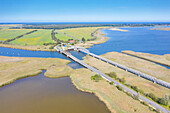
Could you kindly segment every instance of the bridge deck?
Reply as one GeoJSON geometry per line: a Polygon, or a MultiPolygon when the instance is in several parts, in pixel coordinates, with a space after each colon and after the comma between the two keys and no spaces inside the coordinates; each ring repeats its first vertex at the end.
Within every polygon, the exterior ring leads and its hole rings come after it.
{"type": "MultiPolygon", "coordinates": [[[[137,93],[137,92],[134,91],[118,82],[109,77],[95,68],[85,63],[73,56],[68,52],[62,50],[57,47],[55,47],[56,50],[61,53],[65,55],[76,62],[90,70],[100,75],[101,75],[101,77],[110,82],[111,82],[113,81],[115,85],[121,85],[119,86],[123,87],[124,90],[129,92],[135,96],[139,95],[137,93]]],[[[169,113],[169,111],[156,103],[148,99],[143,96],[141,96],[141,94],[139,98],[144,101],[145,101],[151,105],[152,106],[159,109],[163,112],[165,113],[169,113]]]]}
{"type": "Polygon", "coordinates": [[[127,67],[125,66],[112,61],[104,58],[102,57],[89,52],[82,49],[79,49],[77,50],[85,53],[91,56],[101,60],[115,66],[125,70],[132,73],[144,78],[158,84],[168,88],[170,88],[170,83],[164,81],[151,76],[138,71],[127,67]]]}

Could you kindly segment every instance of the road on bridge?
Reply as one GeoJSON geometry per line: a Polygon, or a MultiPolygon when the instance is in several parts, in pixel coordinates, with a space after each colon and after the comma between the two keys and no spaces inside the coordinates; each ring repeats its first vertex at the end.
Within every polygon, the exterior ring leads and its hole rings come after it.
{"type": "MultiPolygon", "coordinates": [[[[119,86],[123,87],[124,90],[129,92],[135,96],[139,95],[138,94],[138,93],[129,88],[118,82],[109,77],[95,68],[83,62],[70,54],[67,54],[69,53],[58,48],[58,46],[56,46],[55,49],[59,52],[65,55],[76,62],[85,67],[88,69],[89,69],[94,72],[100,75],[101,75],[101,77],[110,82],[111,82],[113,81],[115,85],[121,85],[119,86]]],[[[144,101],[148,103],[152,106],[159,109],[160,110],[165,113],[170,113],[168,110],[161,106],[151,100],[150,100],[145,97],[141,95],[140,96],[139,98],[144,101]]]]}

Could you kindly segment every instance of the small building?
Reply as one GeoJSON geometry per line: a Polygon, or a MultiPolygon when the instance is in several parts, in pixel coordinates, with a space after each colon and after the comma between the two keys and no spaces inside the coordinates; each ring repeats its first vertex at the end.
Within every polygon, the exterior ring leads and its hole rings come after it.
{"type": "Polygon", "coordinates": [[[74,43],[74,40],[69,40],[69,43],[74,43]]]}

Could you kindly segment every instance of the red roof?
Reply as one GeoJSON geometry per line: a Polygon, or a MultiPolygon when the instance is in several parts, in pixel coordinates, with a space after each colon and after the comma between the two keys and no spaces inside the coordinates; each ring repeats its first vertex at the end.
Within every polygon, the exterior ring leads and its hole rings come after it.
{"type": "Polygon", "coordinates": [[[69,43],[74,43],[74,40],[69,40],[69,43]]]}

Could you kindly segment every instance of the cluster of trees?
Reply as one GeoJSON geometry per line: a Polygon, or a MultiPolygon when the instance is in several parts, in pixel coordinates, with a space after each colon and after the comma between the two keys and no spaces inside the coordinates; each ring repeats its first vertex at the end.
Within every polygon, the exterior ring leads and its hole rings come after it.
{"type": "Polygon", "coordinates": [[[57,31],[56,33],[54,28],[51,33],[51,37],[53,41],[54,40],[56,42],[58,43],[56,44],[60,44],[65,41],[59,39],[55,37],[55,34],[57,34],[57,31]]]}
{"type": "Polygon", "coordinates": [[[116,72],[109,72],[111,73],[107,73],[105,74],[112,78],[117,79],[117,75],[116,72]]]}
{"type": "Polygon", "coordinates": [[[123,91],[123,87],[119,85],[117,85],[116,88],[121,91],[123,91]]]}
{"type": "MultiPolygon", "coordinates": [[[[170,25],[169,23],[125,23],[119,24],[121,23],[107,24],[62,24],[53,23],[49,24],[22,24],[22,28],[25,29],[61,29],[72,28],[87,27],[100,27],[104,26],[117,27],[130,26],[134,27],[143,26],[148,26],[163,25],[170,25]]],[[[21,27],[10,27],[10,29],[21,29],[21,27]]]]}
{"type": "Polygon", "coordinates": [[[128,84],[127,86],[131,87],[133,89],[137,92],[146,96],[147,97],[151,98],[152,100],[162,105],[163,105],[167,106],[169,103],[170,99],[170,95],[165,95],[165,96],[161,98],[157,97],[152,93],[146,93],[142,90],[140,89],[136,86],[132,86],[128,84]]]}
{"type": "Polygon", "coordinates": [[[169,103],[170,99],[170,95],[165,95],[161,98],[157,97],[152,93],[148,93],[150,94],[145,94],[146,96],[150,98],[154,101],[162,105],[163,105],[167,106],[169,103]]]}
{"type": "Polygon", "coordinates": [[[25,35],[27,35],[37,31],[38,30],[35,30],[28,32],[24,34],[11,39],[9,39],[3,42],[6,43],[7,43],[20,38],[24,36],[25,35]]]}
{"type": "MultiPolygon", "coordinates": [[[[73,28],[88,27],[99,27],[107,24],[23,24],[22,28],[25,29],[62,29],[73,28]]],[[[20,27],[11,27],[11,29],[20,29],[20,27]]]]}
{"type": "Polygon", "coordinates": [[[52,45],[56,45],[56,43],[50,43],[52,42],[48,43],[43,43],[44,46],[52,45]]]}
{"type": "Polygon", "coordinates": [[[94,37],[90,39],[87,39],[87,41],[93,41],[97,39],[97,36],[96,38],[95,33],[99,30],[103,28],[98,28],[100,29],[96,29],[92,34],[91,32],[91,37],[94,37]]]}
{"type": "Polygon", "coordinates": [[[83,36],[82,38],[82,42],[85,43],[86,40],[83,36]]]}
{"type": "Polygon", "coordinates": [[[79,40],[69,39],[66,41],[58,39],[58,38],[54,35],[58,33],[54,31],[56,30],[54,29],[53,28],[51,35],[52,40],[53,40],[58,43],[55,44],[68,43],[69,43],[70,40],[74,40],[74,43],[72,43],[73,45],[77,43],[78,41],[79,40]]]}
{"type": "Polygon", "coordinates": [[[96,81],[94,82],[98,82],[98,81],[103,79],[99,74],[95,74],[97,75],[91,76],[91,80],[96,81]]]}
{"type": "Polygon", "coordinates": [[[118,78],[116,72],[112,72],[108,73],[104,73],[110,77],[115,79],[116,80],[120,80],[118,81],[124,84],[125,84],[126,80],[123,76],[123,78],[118,78]]]}
{"type": "Polygon", "coordinates": [[[95,38],[87,39],[87,41],[93,41],[97,39],[97,37],[93,37],[95,38]]]}
{"type": "MultiPolygon", "coordinates": [[[[118,78],[116,73],[114,72],[109,72],[111,73],[106,73],[106,75],[108,75],[110,77],[115,79],[116,80],[117,80],[128,87],[129,87],[139,93],[145,95],[145,96],[150,98],[154,101],[162,105],[168,106],[170,101],[170,95],[165,95],[165,96],[161,98],[157,97],[152,93],[146,93],[142,90],[138,88],[138,87],[134,85],[126,84],[126,80],[123,76],[123,78],[118,78]]],[[[117,85],[117,87],[116,85],[117,89],[122,90],[121,86],[117,85]]]]}

